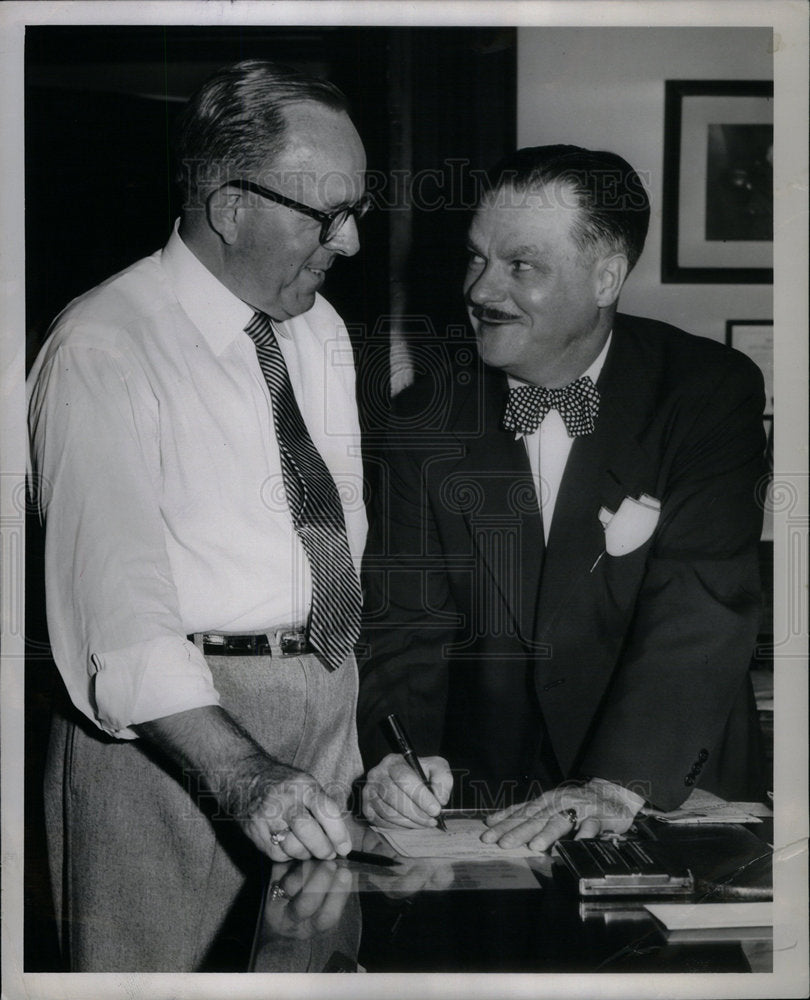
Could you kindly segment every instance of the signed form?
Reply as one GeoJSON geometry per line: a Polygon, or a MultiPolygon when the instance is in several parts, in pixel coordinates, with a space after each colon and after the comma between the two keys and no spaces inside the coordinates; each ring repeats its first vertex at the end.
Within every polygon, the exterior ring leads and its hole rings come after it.
{"type": "Polygon", "coordinates": [[[487,828],[481,819],[460,817],[448,819],[446,833],[435,827],[420,829],[386,829],[374,827],[401,856],[413,858],[437,858],[477,860],[536,857],[538,853],[529,849],[527,845],[505,850],[496,844],[483,844],[480,838],[487,828]]]}
{"type": "Polygon", "coordinates": [[[414,859],[404,860],[398,866],[380,871],[369,868],[357,873],[357,880],[351,886],[362,892],[379,891],[390,895],[406,896],[414,892],[437,891],[525,890],[538,891],[542,888],[536,874],[550,876],[550,860],[544,856],[533,860],[522,858],[487,860],[414,859]]]}

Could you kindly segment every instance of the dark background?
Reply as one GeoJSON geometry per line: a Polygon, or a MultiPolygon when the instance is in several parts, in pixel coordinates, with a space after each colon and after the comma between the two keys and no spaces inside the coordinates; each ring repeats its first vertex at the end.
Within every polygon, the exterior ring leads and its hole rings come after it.
{"type": "MultiPolygon", "coordinates": [[[[391,205],[393,186],[382,192],[381,205],[363,221],[361,253],[333,268],[324,292],[348,324],[358,360],[361,416],[366,432],[380,425],[387,395],[380,391],[379,373],[388,373],[388,332],[393,324],[417,338],[465,338],[466,317],[460,295],[465,232],[476,191],[472,170],[486,168],[515,146],[515,29],[414,28],[48,27],[26,28],[25,154],[26,322],[28,365],[32,363],[56,314],[75,296],[165,244],[181,205],[172,181],[171,127],[184,101],[218,66],[246,58],[273,58],[331,79],[348,95],[354,120],[366,146],[369,169],[382,177],[417,177],[424,171],[442,171],[454,177],[452,193],[430,178],[421,189],[422,207],[401,196],[391,205]],[[445,205],[427,208],[442,195],[445,205]]],[[[27,524],[26,622],[26,714],[25,971],[59,971],[45,854],[41,775],[51,697],[58,686],[48,652],[42,585],[42,538],[33,510],[27,524]]]]}
{"type": "MultiPolygon", "coordinates": [[[[463,174],[459,203],[469,203],[474,194],[469,173],[458,170],[459,160],[479,169],[488,167],[515,143],[515,33],[514,29],[370,28],[145,28],[139,27],[30,27],[26,33],[26,181],[27,323],[30,364],[54,316],[71,298],[164,244],[181,205],[173,184],[170,148],[172,125],[184,101],[210,73],[225,63],[253,57],[276,59],[331,79],[348,95],[354,120],[367,148],[369,171],[389,177],[445,168],[463,174]]],[[[400,196],[391,208],[392,181],[363,225],[364,250],[334,270],[325,291],[360,341],[394,313],[429,316],[435,330],[466,321],[459,295],[466,211],[419,210],[400,196]]],[[[437,187],[429,182],[421,187],[425,200],[433,200],[437,187]]]]}

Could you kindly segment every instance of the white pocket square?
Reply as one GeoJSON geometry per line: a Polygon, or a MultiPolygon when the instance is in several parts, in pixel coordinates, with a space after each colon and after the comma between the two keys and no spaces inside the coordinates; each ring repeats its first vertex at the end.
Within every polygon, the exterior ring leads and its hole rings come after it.
{"type": "Polygon", "coordinates": [[[659,519],[661,508],[660,501],[646,494],[641,494],[638,500],[626,496],[615,513],[604,507],[600,508],[598,516],[605,532],[605,551],[612,556],[619,556],[631,553],[645,543],[652,535],[659,519]]]}

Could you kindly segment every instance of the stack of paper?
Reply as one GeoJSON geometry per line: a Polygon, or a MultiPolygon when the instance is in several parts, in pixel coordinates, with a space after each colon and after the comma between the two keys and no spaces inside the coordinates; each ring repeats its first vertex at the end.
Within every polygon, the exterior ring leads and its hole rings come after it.
{"type": "Polygon", "coordinates": [[[666,927],[668,940],[681,942],[705,940],[743,940],[766,939],[772,937],[773,917],[773,904],[769,902],[745,902],[747,903],[647,904],[645,908],[666,927]]]}
{"type": "Polygon", "coordinates": [[[772,812],[764,805],[754,802],[728,802],[707,791],[696,789],[679,809],[668,812],[664,812],[650,808],[643,809],[641,814],[654,817],[664,822],[676,824],[710,824],[721,823],[740,824],[761,822],[761,818],[771,816],[772,812]]]}

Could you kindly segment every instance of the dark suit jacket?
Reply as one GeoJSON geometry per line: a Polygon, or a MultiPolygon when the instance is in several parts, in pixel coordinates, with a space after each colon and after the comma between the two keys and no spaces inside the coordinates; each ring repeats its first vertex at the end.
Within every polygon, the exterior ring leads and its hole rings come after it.
{"type": "Polygon", "coordinates": [[[598,776],[632,787],[661,809],[676,808],[696,784],[732,799],[761,795],[763,785],[748,668],[761,614],[757,546],[762,525],[756,490],[763,472],[763,381],[757,368],[738,352],[655,321],[617,315],[608,356],[598,382],[602,401],[594,434],[574,440],[559,492],[546,550],[525,445],[500,426],[507,391],[506,376],[492,369],[458,370],[446,380],[430,377],[398,397],[385,446],[378,455],[381,479],[366,560],[366,656],[362,661],[359,730],[366,764],[373,765],[390,749],[380,738],[377,722],[392,710],[400,713],[420,753],[439,753],[448,714],[448,675],[454,663],[529,661],[549,738],[564,777],[598,776]],[[615,512],[624,497],[644,492],[661,500],[662,510],[655,532],[644,546],[624,556],[602,555],[606,537],[597,515],[602,505],[615,512]]]}

